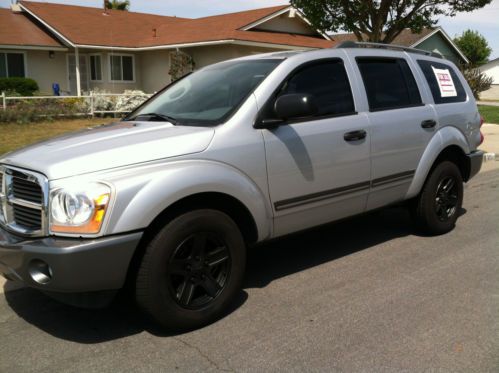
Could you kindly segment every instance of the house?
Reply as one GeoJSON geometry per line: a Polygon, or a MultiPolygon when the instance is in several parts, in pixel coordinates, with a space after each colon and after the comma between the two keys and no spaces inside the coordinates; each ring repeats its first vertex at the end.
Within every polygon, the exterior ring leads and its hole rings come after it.
{"type": "MultiPolygon", "coordinates": [[[[344,35],[329,36],[313,28],[301,12],[291,6],[286,5],[195,19],[182,18],[31,1],[21,1],[8,9],[0,9],[0,77],[11,76],[26,76],[36,80],[42,92],[51,94],[53,82],[59,84],[62,91],[78,95],[88,90],[99,89],[118,93],[128,89],[138,89],[148,93],[155,92],[170,82],[175,77],[187,71],[228,59],[246,55],[283,50],[305,50],[331,47],[352,36],[344,35]]],[[[419,35],[403,32],[407,40],[406,45],[413,45],[439,51],[452,59],[465,58],[441,28],[419,35]]]]}
{"type": "Polygon", "coordinates": [[[499,58],[496,58],[481,66],[480,66],[479,70],[483,73],[489,77],[493,79],[492,85],[499,85],[499,58]]]}

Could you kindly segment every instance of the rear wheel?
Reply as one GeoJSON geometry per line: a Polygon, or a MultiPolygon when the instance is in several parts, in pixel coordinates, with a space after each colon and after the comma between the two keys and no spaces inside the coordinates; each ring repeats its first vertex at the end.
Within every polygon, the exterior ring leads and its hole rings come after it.
{"type": "Polygon", "coordinates": [[[436,166],[428,177],[420,194],[415,200],[411,208],[413,217],[417,226],[423,233],[435,235],[447,233],[453,229],[457,220],[462,206],[463,196],[463,183],[462,176],[458,167],[453,163],[449,161],[444,161],[436,166]]]}
{"type": "Polygon", "coordinates": [[[183,330],[197,328],[213,322],[223,314],[241,287],[245,266],[245,245],[241,234],[236,224],[224,213],[213,210],[197,210],[183,214],[165,225],[157,234],[148,246],[138,272],[136,283],[136,298],[140,307],[159,324],[171,330],[183,330]]]}

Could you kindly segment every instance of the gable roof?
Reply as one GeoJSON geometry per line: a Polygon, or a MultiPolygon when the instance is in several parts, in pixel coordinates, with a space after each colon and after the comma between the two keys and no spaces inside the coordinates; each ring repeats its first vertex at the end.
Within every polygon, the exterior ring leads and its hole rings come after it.
{"type": "Polygon", "coordinates": [[[42,23],[65,43],[71,46],[121,48],[134,48],[171,47],[186,46],[193,44],[216,42],[257,43],[310,48],[322,48],[329,47],[334,44],[325,38],[275,32],[242,30],[246,26],[257,21],[281,12],[292,7],[286,5],[194,19],[153,15],[149,14],[108,10],[105,14],[103,9],[50,3],[43,3],[28,1],[21,1],[21,7],[33,17],[42,23]]]}
{"type": "Polygon", "coordinates": [[[10,9],[6,9],[0,8],[0,46],[21,46],[29,48],[30,47],[46,47],[51,49],[66,48],[57,40],[48,33],[43,30],[40,26],[30,20],[25,14],[12,12],[10,9]]]}

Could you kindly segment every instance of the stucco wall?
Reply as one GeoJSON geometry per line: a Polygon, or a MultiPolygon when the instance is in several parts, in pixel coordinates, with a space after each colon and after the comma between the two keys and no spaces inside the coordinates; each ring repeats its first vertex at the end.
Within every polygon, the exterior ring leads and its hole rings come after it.
{"type": "Polygon", "coordinates": [[[480,70],[488,76],[492,78],[493,78],[493,84],[498,85],[499,85],[499,59],[498,59],[494,61],[481,67],[480,70]]]}
{"type": "Polygon", "coordinates": [[[58,83],[62,90],[68,90],[68,81],[66,63],[66,52],[54,52],[54,58],[50,60],[48,51],[36,51],[30,50],[26,52],[26,63],[27,77],[34,79],[38,84],[41,93],[51,95],[52,93],[52,83],[58,83]]]}
{"type": "Polygon", "coordinates": [[[170,82],[170,77],[169,73],[170,65],[170,50],[161,50],[157,51],[153,51],[143,52],[139,55],[141,60],[142,90],[148,93],[153,93],[161,89],[170,82]]]}

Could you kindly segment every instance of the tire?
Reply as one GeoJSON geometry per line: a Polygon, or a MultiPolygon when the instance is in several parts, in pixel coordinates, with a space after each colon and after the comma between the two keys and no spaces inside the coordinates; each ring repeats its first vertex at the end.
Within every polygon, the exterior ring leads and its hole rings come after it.
{"type": "Polygon", "coordinates": [[[206,209],[188,212],[179,216],[165,225],[155,236],[145,249],[145,253],[137,273],[136,284],[136,300],[140,308],[157,323],[168,330],[183,331],[198,328],[214,322],[222,316],[241,288],[246,264],[246,247],[239,229],[230,217],[219,211],[206,209]]]}
{"type": "Polygon", "coordinates": [[[459,169],[453,162],[447,161],[443,161],[434,168],[427,179],[419,196],[413,202],[411,209],[411,214],[415,222],[417,227],[422,233],[430,235],[439,235],[444,234],[450,231],[454,228],[462,206],[463,198],[463,180],[459,169]]]}

